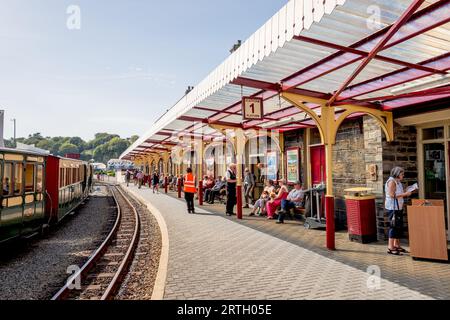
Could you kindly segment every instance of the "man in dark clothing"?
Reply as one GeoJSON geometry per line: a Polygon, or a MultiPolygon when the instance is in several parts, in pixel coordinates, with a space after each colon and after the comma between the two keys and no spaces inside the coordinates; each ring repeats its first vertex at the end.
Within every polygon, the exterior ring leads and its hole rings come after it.
{"type": "Polygon", "coordinates": [[[236,172],[236,164],[232,163],[227,171],[226,179],[227,183],[227,196],[226,211],[226,215],[233,215],[234,207],[237,203],[236,190],[237,179],[236,172]]]}
{"type": "Polygon", "coordinates": [[[250,199],[253,203],[253,192],[255,185],[255,181],[254,176],[250,169],[246,168],[245,170],[244,183],[244,190],[245,204],[243,208],[249,208],[249,203],[250,199]]]}
{"type": "Polygon", "coordinates": [[[125,176],[126,181],[127,185],[128,188],[129,184],[131,177],[131,172],[128,170],[127,169],[125,176]]]}

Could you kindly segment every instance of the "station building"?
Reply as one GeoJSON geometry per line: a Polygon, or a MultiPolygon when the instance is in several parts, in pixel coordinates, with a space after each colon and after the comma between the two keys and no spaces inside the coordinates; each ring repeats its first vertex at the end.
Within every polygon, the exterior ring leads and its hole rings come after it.
{"type": "Polygon", "coordinates": [[[308,188],[321,184],[326,185],[326,215],[332,223],[327,225],[327,247],[334,248],[332,236],[336,228],[345,228],[346,218],[344,190],[351,187],[369,187],[377,198],[377,226],[379,239],[387,239],[387,218],[383,209],[385,183],[392,168],[397,165],[405,169],[405,184],[418,183],[420,199],[444,199],[447,231],[450,214],[449,198],[450,160],[450,80],[448,72],[450,65],[450,1],[328,0],[291,0],[223,62],[157,121],[146,134],[124,152],[120,159],[132,160],[149,175],[156,170],[167,175],[181,175],[187,167],[192,167],[197,177],[205,175],[224,176],[229,163],[238,163],[238,186],[242,185],[242,169],[247,166],[257,177],[256,197],[261,193],[265,179],[294,181],[298,179],[308,188]]]}

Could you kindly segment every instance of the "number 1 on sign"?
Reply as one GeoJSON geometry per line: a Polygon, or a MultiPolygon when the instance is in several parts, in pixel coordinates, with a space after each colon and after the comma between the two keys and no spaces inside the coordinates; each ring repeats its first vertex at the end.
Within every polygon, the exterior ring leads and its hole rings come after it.
{"type": "Polygon", "coordinates": [[[250,106],[250,107],[252,110],[252,114],[256,113],[255,112],[255,106],[253,102],[250,106]]]}

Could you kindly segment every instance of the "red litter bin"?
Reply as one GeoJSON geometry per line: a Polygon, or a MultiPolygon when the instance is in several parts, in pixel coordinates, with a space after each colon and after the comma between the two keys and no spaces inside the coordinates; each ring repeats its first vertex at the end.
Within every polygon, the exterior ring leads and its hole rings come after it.
{"type": "Polygon", "coordinates": [[[377,241],[376,218],[375,196],[368,193],[373,190],[369,188],[350,188],[343,191],[350,193],[345,196],[347,215],[347,221],[349,237],[350,241],[356,241],[362,243],[368,243],[377,241]]]}

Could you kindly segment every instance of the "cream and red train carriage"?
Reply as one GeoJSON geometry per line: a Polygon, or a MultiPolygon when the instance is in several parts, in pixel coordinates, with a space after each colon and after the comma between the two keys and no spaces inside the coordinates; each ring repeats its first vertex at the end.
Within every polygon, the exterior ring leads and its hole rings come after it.
{"type": "Polygon", "coordinates": [[[74,209],[88,196],[92,183],[92,168],[88,163],[78,160],[68,159],[37,152],[23,150],[0,148],[0,175],[2,186],[0,193],[0,243],[19,237],[25,237],[35,234],[50,224],[58,222],[74,209]]]}

